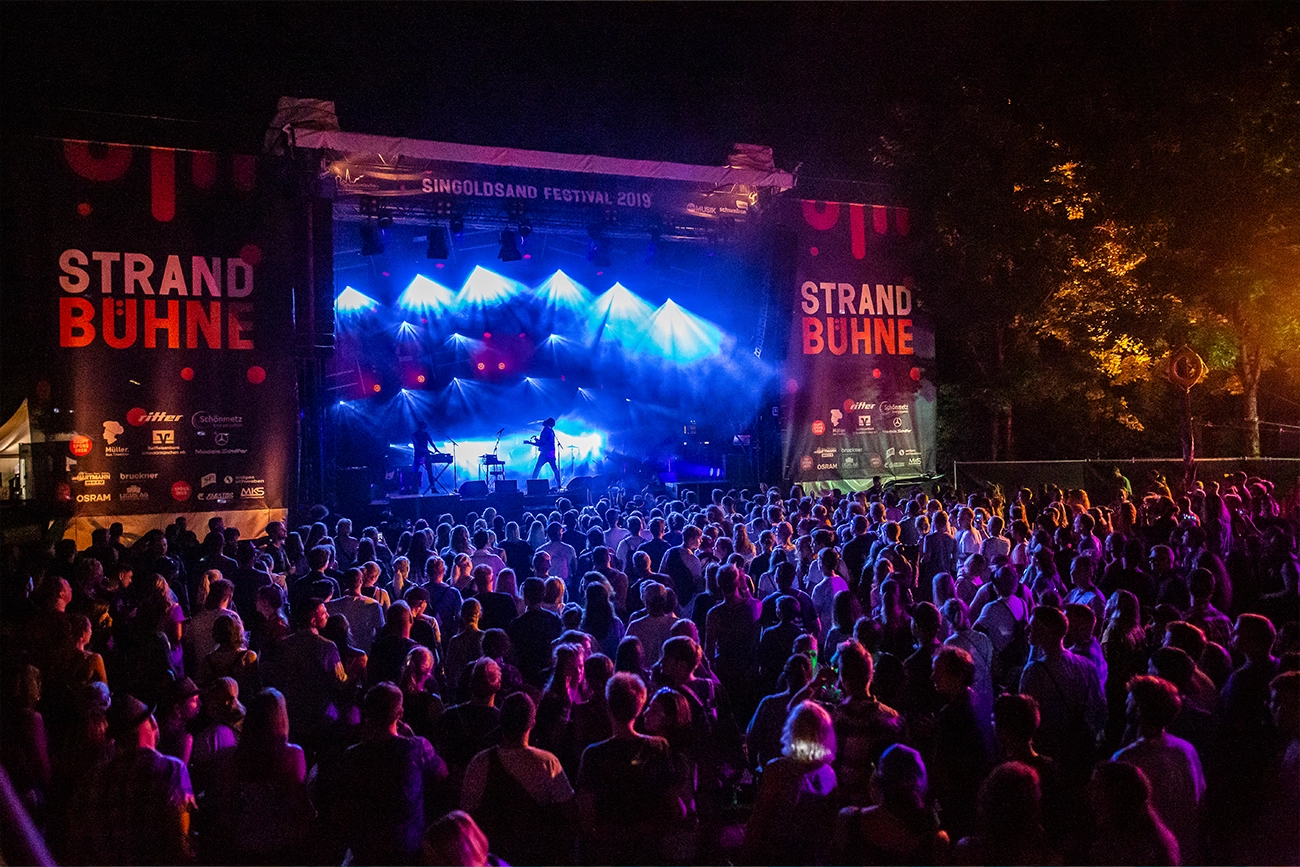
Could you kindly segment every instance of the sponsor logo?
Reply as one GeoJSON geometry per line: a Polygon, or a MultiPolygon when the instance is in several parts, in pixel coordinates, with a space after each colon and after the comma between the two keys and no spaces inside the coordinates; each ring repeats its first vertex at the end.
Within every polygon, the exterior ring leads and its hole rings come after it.
{"type": "Polygon", "coordinates": [[[174,414],[163,411],[148,411],[138,406],[128,411],[126,419],[129,424],[137,427],[149,422],[173,423],[182,420],[183,416],[179,414],[174,414]]]}
{"type": "Polygon", "coordinates": [[[830,409],[830,416],[832,427],[839,428],[843,419],[843,413],[837,409],[830,409]]]}
{"type": "Polygon", "coordinates": [[[174,500],[179,501],[188,501],[192,495],[192,486],[187,482],[182,480],[174,483],[171,487],[171,494],[174,500]]]}
{"type": "Polygon", "coordinates": [[[71,477],[71,481],[75,483],[83,483],[87,486],[104,486],[111,478],[111,474],[107,472],[88,472],[82,471],[71,477]]]}
{"type": "Polygon", "coordinates": [[[814,450],[814,454],[819,457],[828,459],[834,457],[837,449],[829,447],[820,447],[814,450]]]}
{"type": "Polygon", "coordinates": [[[806,455],[800,459],[800,468],[805,471],[811,470],[814,465],[813,457],[806,455]]]}
{"type": "MultiPolygon", "coordinates": [[[[248,453],[248,449],[244,448],[229,447],[227,448],[219,448],[209,449],[197,448],[192,452],[196,455],[244,455],[248,453]]],[[[198,435],[202,435],[201,431],[198,435]]]]}
{"type": "Polygon", "coordinates": [[[93,440],[89,437],[82,435],[75,435],[69,443],[70,452],[77,457],[83,457],[89,454],[93,447],[93,440]]]}
{"type": "Polygon", "coordinates": [[[910,410],[908,404],[882,403],[880,408],[882,413],[889,414],[908,414],[910,410]]]}
{"type": "Polygon", "coordinates": [[[265,496],[265,486],[257,485],[255,486],[249,486],[241,487],[239,496],[242,498],[260,498],[265,496]]]}
{"type": "Polygon", "coordinates": [[[64,502],[69,502],[72,498],[71,488],[69,484],[65,482],[58,482],[56,486],[55,496],[57,501],[64,502]]]}
{"type": "Polygon", "coordinates": [[[202,476],[200,482],[200,486],[205,488],[216,484],[217,478],[216,473],[209,473],[202,476]]]}
{"type": "Polygon", "coordinates": [[[236,414],[223,414],[206,411],[200,411],[193,414],[191,418],[191,425],[197,430],[204,430],[210,428],[242,428],[244,424],[244,416],[236,414]]]}
{"type": "Polygon", "coordinates": [[[200,493],[197,498],[200,501],[208,501],[227,502],[234,498],[233,492],[226,491],[224,492],[214,492],[200,493]]]}
{"type": "Polygon", "coordinates": [[[817,470],[833,470],[838,469],[838,465],[834,462],[827,463],[819,463],[815,466],[817,470]]]}
{"type": "Polygon", "coordinates": [[[854,468],[858,466],[857,459],[852,456],[844,456],[841,461],[841,465],[845,468],[854,468]]]}
{"type": "Polygon", "coordinates": [[[868,413],[858,413],[856,417],[857,424],[859,429],[872,429],[873,427],[872,415],[868,413]]]}
{"type": "Polygon", "coordinates": [[[111,500],[111,494],[107,493],[88,493],[86,494],[78,494],[75,498],[77,502],[82,503],[107,502],[111,500]]]}
{"type": "Polygon", "coordinates": [[[156,473],[147,473],[140,472],[136,473],[119,473],[119,481],[143,481],[156,480],[160,474],[156,473]]]}
{"type": "Polygon", "coordinates": [[[850,413],[863,410],[874,410],[877,404],[863,401],[854,401],[851,399],[846,399],[843,403],[843,408],[845,413],[850,413]]]}
{"type": "Polygon", "coordinates": [[[812,433],[816,436],[822,436],[826,430],[826,424],[821,420],[815,420],[811,425],[812,433]]]}
{"type": "Polygon", "coordinates": [[[151,441],[153,445],[160,446],[164,446],[175,445],[175,430],[160,430],[156,429],[151,432],[151,441]]]}
{"type": "Polygon", "coordinates": [[[105,445],[105,455],[111,457],[127,456],[130,452],[128,448],[124,446],[114,445],[105,445]]]}
{"type": "Polygon", "coordinates": [[[861,454],[864,450],[860,447],[840,447],[840,453],[845,455],[850,454],[861,454]]]}
{"type": "Polygon", "coordinates": [[[145,492],[137,485],[130,485],[125,490],[118,498],[123,501],[147,501],[149,498],[149,493],[145,492]]]}
{"type": "Polygon", "coordinates": [[[113,444],[119,436],[124,433],[124,429],[121,424],[114,420],[107,420],[103,422],[103,438],[107,444],[113,444]]]}
{"type": "Polygon", "coordinates": [[[883,465],[883,460],[881,455],[873,453],[869,459],[869,463],[872,468],[880,469],[883,465]]]}
{"type": "Polygon", "coordinates": [[[236,474],[237,475],[225,477],[228,484],[232,482],[242,485],[265,485],[264,479],[251,475],[246,475],[236,474]]]}
{"type": "Polygon", "coordinates": [[[214,443],[218,446],[224,446],[228,444],[229,440],[229,433],[222,431],[214,433],[214,443]]]}

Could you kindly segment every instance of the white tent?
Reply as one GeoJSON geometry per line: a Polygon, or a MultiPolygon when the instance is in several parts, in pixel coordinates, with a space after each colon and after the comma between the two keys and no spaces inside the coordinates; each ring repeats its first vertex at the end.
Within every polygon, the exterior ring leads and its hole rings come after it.
{"type": "Polygon", "coordinates": [[[29,444],[31,440],[30,422],[27,403],[25,399],[13,416],[0,427],[0,486],[4,489],[0,493],[0,497],[8,496],[8,487],[10,479],[18,472],[19,462],[19,448],[21,444],[29,444]]]}

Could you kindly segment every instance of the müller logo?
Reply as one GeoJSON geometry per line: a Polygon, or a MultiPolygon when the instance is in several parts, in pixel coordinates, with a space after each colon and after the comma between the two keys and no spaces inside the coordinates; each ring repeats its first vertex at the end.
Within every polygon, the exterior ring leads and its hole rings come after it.
{"type": "Polygon", "coordinates": [[[164,411],[148,411],[138,406],[128,411],[125,419],[133,426],[138,426],[150,422],[165,422],[170,423],[182,420],[182,415],[168,413],[164,411]]]}

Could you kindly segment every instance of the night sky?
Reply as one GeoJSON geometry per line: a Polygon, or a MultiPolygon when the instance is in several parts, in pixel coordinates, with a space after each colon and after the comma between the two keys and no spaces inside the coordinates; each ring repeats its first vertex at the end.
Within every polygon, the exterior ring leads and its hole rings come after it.
{"type": "Polygon", "coordinates": [[[772,145],[778,166],[822,177],[872,179],[867,150],[893,106],[951,104],[967,85],[1004,95],[1068,136],[1086,137],[1089,111],[1104,103],[1140,118],[1157,82],[1171,75],[1229,80],[1269,28],[1298,18],[1291,4],[597,4],[379,3],[5,4],[2,40],[6,123],[24,132],[256,150],[279,95],[333,99],[344,130],[439,140],[721,165],[733,141],[772,145]],[[177,118],[185,123],[150,121],[113,114],[177,118]]]}

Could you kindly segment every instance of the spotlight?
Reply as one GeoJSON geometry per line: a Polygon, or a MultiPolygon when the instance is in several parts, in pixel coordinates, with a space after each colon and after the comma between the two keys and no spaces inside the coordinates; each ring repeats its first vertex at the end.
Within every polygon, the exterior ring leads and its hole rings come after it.
{"type": "Polygon", "coordinates": [[[449,229],[454,236],[459,236],[463,234],[464,230],[464,220],[463,215],[457,213],[452,215],[449,221],[449,229]]]}
{"type": "Polygon", "coordinates": [[[428,230],[428,244],[426,252],[426,257],[431,260],[446,260],[449,256],[449,249],[445,232],[440,225],[431,225],[428,230]]]}
{"type": "Polygon", "coordinates": [[[532,229],[530,222],[527,219],[520,222],[518,231],[521,238],[526,239],[531,235],[532,229]]]}
{"type": "Polygon", "coordinates": [[[383,254],[385,249],[383,229],[376,223],[365,222],[360,225],[361,247],[361,255],[367,257],[383,254]]]}
{"type": "Polygon", "coordinates": [[[501,230],[500,237],[500,248],[498,254],[498,258],[504,262],[512,262],[522,260],[522,255],[518,248],[518,244],[516,236],[510,229],[501,230]]]}
{"type": "Polygon", "coordinates": [[[381,230],[386,230],[392,227],[393,223],[393,217],[387,212],[380,212],[377,218],[377,224],[381,230]]]}

